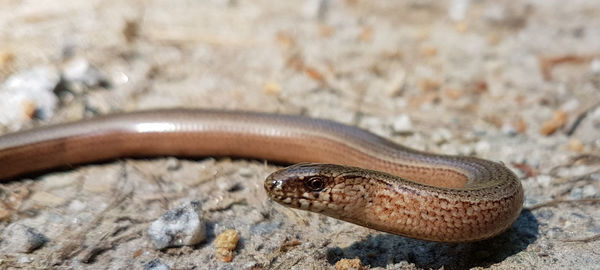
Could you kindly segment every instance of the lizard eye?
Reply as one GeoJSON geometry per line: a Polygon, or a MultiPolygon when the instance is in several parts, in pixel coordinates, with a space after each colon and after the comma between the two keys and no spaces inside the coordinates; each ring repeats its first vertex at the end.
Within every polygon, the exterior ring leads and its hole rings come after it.
{"type": "Polygon", "coordinates": [[[325,181],[323,178],[319,177],[310,177],[306,182],[306,186],[309,190],[317,192],[323,190],[325,187],[325,181]]]}

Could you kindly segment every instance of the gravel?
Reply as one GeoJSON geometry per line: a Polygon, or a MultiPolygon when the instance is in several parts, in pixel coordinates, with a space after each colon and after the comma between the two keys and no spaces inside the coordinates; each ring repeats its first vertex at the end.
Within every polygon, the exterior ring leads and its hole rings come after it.
{"type": "Polygon", "coordinates": [[[525,189],[525,209],[511,229],[495,238],[475,243],[445,244],[415,240],[373,231],[348,223],[279,206],[268,200],[262,186],[264,178],[282,165],[258,160],[212,157],[195,160],[168,158],[123,159],[53,171],[0,185],[0,226],[3,236],[1,245],[28,242],[26,232],[19,237],[6,232],[16,223],[33,229],[52,240],[26,254],[1,252],[0,267],[48,269],[55,268],[123,269],[168,266],[181,269],[330,269],[343,259],[359,259],[363,267],[374,269],[594,269],[599,265],[600,208],[589,200],[599,198],[600,142],[599,71],[600,25],[598,1],[498,1],[226,1],[155,1],[146,3],[100,0],[89,2],[60,0],[47,2],[7,0],[0,11],[0,133],[36,126],[71,121],[107,113],[169,107],[233,109],[313,116],[359,126],[411,148],[447,154],[467,154],[502,162],[518,174],[525,189]],[[238,230],[240,238],[230,263],[215,259],[215,235],[228,229],[238,230]],[[550,202],[581,199],[589,202],[550,202]],[[190,201],[198,201],[202,211],[190,201]]]}

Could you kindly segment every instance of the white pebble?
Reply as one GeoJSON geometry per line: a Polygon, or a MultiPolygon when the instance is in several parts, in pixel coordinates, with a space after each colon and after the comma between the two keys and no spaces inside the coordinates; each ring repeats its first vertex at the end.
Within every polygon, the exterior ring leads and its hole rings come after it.
{"type": "Polygon", "coordinates": [[[96,87],[108,84],[108,79],[95,67],[90,64],[86,59],[82,58],[76,58],[67,62],[64,66],[62,71],[63,73],[63,77],[68,86],[72,91],[79,92],[82,88],[84,86],[89,88],[96,87]]]}
{"type": "Polygon", "coordinates": [[[573,98],[566,102],[561,106],[563,110],[568,112],[570,111],[574,111],[580,107],[581,105],[578,99],[573,98]]]}
{"type": "Polygon", "coordinates": [[[596,58],[595,59],[591,61],[590,66],[591,71],[595,74],[600,74],[600,59],[596,58]]]}
{"type": "Polygon", "coordinates": [[[79,200],[74,200],[69,204],[68,209],[71,211],[75,212],[79,212],[85,209],[87,205],[79,200]]]}
{"type": "Polygon", "coordinates": [[[17,130],[21,128],[23,124],[32,118],[32,113],[43,120],[51,117],[56,106],[58,100],[53,91],[60,79],[58,72],[54,69],[49,67],[38,67],[15,74],[9,77],[0,87],[0,117],[0,125],[7,127],[10,130],[17,130]]]}
{"type": "Polygon", "coordinates": [[[243,167],[239,169],[238,172],[242,177],[244,177],[248,178],[254,176],[254,172],[250,169],[245,167],[243,167]]]}
{"type": "Polygon", "coordinates": [[[470,5],[470,0],[453,0],[451,3],[448,13],[449,17],[454,21],[460,21],[465,19],[468,9],[470,5]]]}
{"type": "Polygon", "coordinates": [[[587,185],[583,188],[582,193],[583,197],[592,197],[598,194],[598,190],[592,185],[587,185]]]}
{"type": "Polygon", "coordinates": [[[186,246],[198,244],[206,238],[206,227],[201,206],[199,201],[193,201],[179,206],[166,212],[158,219],[151,224],[148,230],[148,234],[152,241],[156,249],[160,249],[168,247],[179,246],[186,246]]]}
{"type": "Polygon", "coordinates": [[[468,156],[473,155],[475,152],[474,147],[470,145],[464,145],[460,147],[458,151],[459,151],[459,155],[468,156]]]}
{"type": "Polygon", "coordinates": [[[447,129],[443,128],[439,128],[441,129],[437,129],[431,136],[431,139],[434,143],[439,145],[443,143],[447,142],[451,140],[453,136],[451,132],[447,129]]]}
{"type": "Polygon", "coordinates": [[[408,133],[412,132],[413,126],[412,127],[412,122],[409,116],[404,114],[397,117],[396,117],[392,125],[392,128],[394,132],[401,133],[408,133]]]}
{"type": "Polygon", "coordinates": [[[550,183],[551,185],[553,178],[547,175],[538,175],[536,178],[536,180],[541,186],[546,187],[550,186],[550,183]]]}
{"type": "Polygon", "coordinates": [[[475,148],[476,153],[482,155],[480,154],[485,154],[489,152],[491,147],[491,146],[488,142],[484,141],[480,141],[476,143],[475,148]]]}
{"type": "Polygon", "coordinates": [[[388,133],[383,127],[382,123],[382,119],[378,117],[366,116],[365,116],[361,118],[359,126],[372,132],[376,134],[381,136],[385,136],[389,135],[389,131],[388,133]]]}
{"type": "Polygon", "coordinates": [[[310,0],[304,2],[304,6],[303,11],[305,17],[310,18],[323,19],[327,14],[329,7],[329,1],[331,0],[310,0]]]}
{"type": "Polygon", "coordinates": [[[166,163],[167,168],[169,171],[173,171],[177,170],[181,168],[181,163],[179,159],[172,157],[168,157],[166,163]]]}

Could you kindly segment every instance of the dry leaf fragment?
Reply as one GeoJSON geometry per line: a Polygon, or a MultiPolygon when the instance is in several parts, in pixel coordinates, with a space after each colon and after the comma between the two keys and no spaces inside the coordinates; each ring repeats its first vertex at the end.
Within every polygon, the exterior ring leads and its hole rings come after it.
{"type": "Polygon", "coordinates": [[[551,135],[557,130],[563,127],[565,124],[567,120],[567,113],[562,110],[557,110],[553,115],[553,117],[545,122],[544,122],[540,131],[542,135],[551,135]]]}
{"type": "Polygon", "coordinates": [[[369,268],[367,267],[363,267],[359,258],[357,257],[354,259],[342,259],[335,264],[335,269],[338,270],[348,270],[352,269],[357,270],[364,270],[369,268]]]}
{"type": "Polygon", "coordinates": [[[325,80],[325,77],[320,72],[315,69],[310,67],[306,67],[305,70],[306,74],[313,79],[321,82],[325,80]]]}
{"type": "Polygon", "coordinates": [[[238,231],[231,229],[223,232],[216,237],[215,242],[215,246],[217,247],[216,254],[216,258],[224,262],[231,262],[233,258],[233,251],[237,246],[237,244],[240,238],[238,231]]]}

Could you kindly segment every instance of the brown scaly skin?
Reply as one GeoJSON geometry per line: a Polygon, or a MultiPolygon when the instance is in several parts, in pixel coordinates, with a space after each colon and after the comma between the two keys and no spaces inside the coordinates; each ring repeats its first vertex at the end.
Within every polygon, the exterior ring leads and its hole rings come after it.
{"type": "Polygon", "coordinates": [[[520,213],[523,200],[523,191],[519,181],[511,171],[501,164],[477,158],[441,155],[413,150],[361,129],[331,121],[294,116],[247,112],[232,112],[212,110],[156,110],[104,116],[82,121],[38,128],[0,136],[0,180],[18,179],[20,175],[73,165],[127,157],[171,156],[188,157],[215,156],[233,156],[294,163],[302,162],[333,163],[341,165],[313,164],[301,164],[278,171],[266,180],[265,187],[272,198],[285,205],[317,212],[378,230],[426,240],[453,242],[478,240],[490,237],[508,228],[520,213]]]}
{"type": "Polygon", "coordinates": [[[319,213],[363,226],[399,235],[426,240],[446,242],[458,242],[475,241],[491,237],[504,231],[513,223],[521,209],[523,198],[522,190],[517,181],[507,186],[510,192],[502,191],[503,196],[491,198],[484,190],[474,191],[480,196],[473,196],[468,200],[455,194],[463,191],[457,190],[429,187],[381,172],[330,164],[305,164],[294,165],[271,174],[265,181],[265,188],[273,200],[286,206],[319,213]]]}

